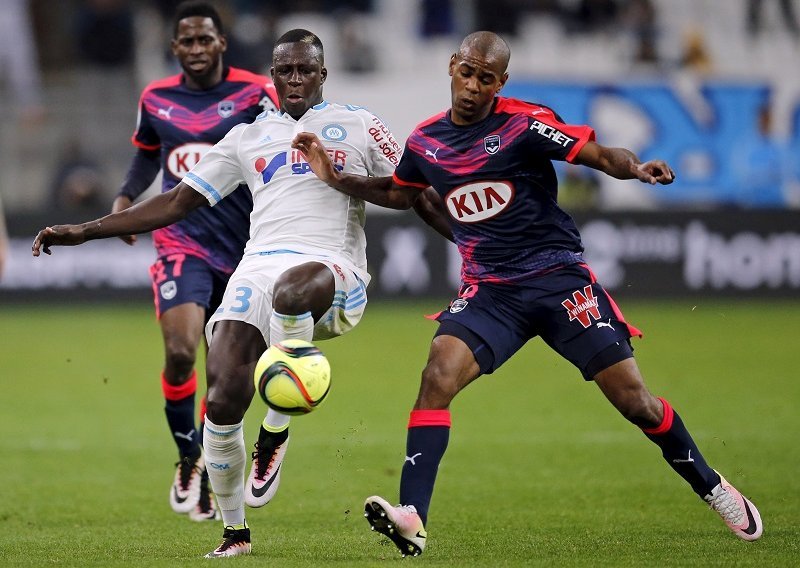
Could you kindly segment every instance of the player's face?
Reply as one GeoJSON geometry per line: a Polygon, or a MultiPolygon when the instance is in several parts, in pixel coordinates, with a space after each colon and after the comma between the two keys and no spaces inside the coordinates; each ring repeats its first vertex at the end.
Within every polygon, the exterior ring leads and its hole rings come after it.
{"type": "Polygon", "coordinates": [[[222,54],[226,49],[226,39],[217,31],[211,18],[197,16],[185,18],[179,21],[176,36],[171,43],[172,52],[178,60],[187,78],[203,84],[205,79],[209,78],[222,68],[222,54]]]}
{"type": "Polygon", "coordinates": [[[271,75],[279,98],[281,110],[296,119],[300,118],[308,109],[322,101],[322,87],[327,75],[327,70],[322,64],[321,55],[318,49],[312,45],[302,42],[280,44],[273,52],[273,65],[271,69],[271,75]]]}
{"type": "Polygon", "coordinates": [[[505,71],[503,64],[475,50],[467,49],[453,55],[450,60],[449,73],[451,77],[451,95],[452,99],[451,120],[457,124],[471,124],[485,118],[489,113],[495,96],[506,82],[508,75],[505,71]]]}

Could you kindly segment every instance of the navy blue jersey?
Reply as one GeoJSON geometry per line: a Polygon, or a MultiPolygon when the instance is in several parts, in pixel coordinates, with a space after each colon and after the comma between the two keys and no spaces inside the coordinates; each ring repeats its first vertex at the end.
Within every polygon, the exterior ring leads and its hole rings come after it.
{"type": "Polygon", "coordinates": [[[489,116],[476,124],[461,126],[450,121],[449,110],[419,124],[407,141],[405,151],[394,175],[396,184],[417,187],[433,186],[445,203],[455,240],[463,259],[462,279],[465,283],[492,282],[512,282],[581,261],[582,245],[578,231],[571,217],[557,205],[557,180],[552,160],[572,161],[587,141],[594,140],[594,131],[590,127],[566,125],[549,107],[497,96],[489,116]]]}
{"type": "MultiPolygon", "coordinates": [[[[160,150],[163,175],[162,193],[171,190],[214,144],[221,140],[234,125],[252,122],[262,111],[277,108],[277,95],[270,79],[237,68],[225,68],[222,82],[208,90],[191,90],[184,83],[182,73],[153,82],[146,87],[140,98],[137,127],[132,139],[134,145],[145,150],[160,150]]],[[[187,254],[204,259],[214,268],[229,275],[238,263],[249,235],[249,216],[252,209],[252,196],[246,187],[238,190],[217,207],[195,209],[184,219],[168,227],[153,232],[154,243],[160,257],[176,254],[187,254]]]]}

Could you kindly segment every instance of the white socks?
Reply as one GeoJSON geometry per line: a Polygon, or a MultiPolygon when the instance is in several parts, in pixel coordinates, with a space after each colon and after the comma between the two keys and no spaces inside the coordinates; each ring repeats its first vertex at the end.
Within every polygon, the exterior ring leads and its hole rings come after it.
{"type": "MultiPolygon", "coordinates": [[[[274,344],[287,339],[300,339],[312,342],[313,336],[314,320],[310,311],[299,315],[285,315],[273,310],[270,320],[270,343],[274,344]]],[[[270,409],[261,425],[269,432],[279,432],[285,429],[288,425],[290,417],[270,409]]]]}
{"type": "Polygon", "coordinates": [[[243,422],[230,425],[215,425],[206,416],[203,436],[206,466],[211,484],[219,505],[225,526],[243,525],[244,521],[244,475],[246,459],[246,455],[243,431],[243,422]]]}

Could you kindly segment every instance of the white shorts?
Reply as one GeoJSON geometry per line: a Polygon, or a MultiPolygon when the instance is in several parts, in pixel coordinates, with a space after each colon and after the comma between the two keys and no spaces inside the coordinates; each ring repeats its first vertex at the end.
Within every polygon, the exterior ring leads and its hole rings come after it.
{"type": "Polygon", "coordinates": [[[335,283],[334,299],[332,305],[314,326],[314,340],[328,339],[349,332],[360,320],[367,304],[366,283],[352,270],[345,267],[350,264],[343,260],[339,263],[337,257],[286,252],[256,253],[244,257],[230,278],[219,306],[206,325],[205,334],[210,346],[215,323],[222,320],[234,320],[249,323],[260,330],[267,344],[270,345],[270,319],[273,311],[272,302],[274,283],[287,269],[310,262],[318,262],[327,266],[333,274],[335,283]]]}

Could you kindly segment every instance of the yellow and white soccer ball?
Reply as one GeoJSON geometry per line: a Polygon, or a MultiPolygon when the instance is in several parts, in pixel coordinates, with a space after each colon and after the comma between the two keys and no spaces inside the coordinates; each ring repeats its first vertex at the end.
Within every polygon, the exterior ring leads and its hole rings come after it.
{"type": "Polygon", "coordinates": [[[328,395],[331,384],[330,364],[323,353],[312,343],[296,339],[289,339],[270,346],[258,360],[254,374],[255,387],[258,394],[270,408],[288,415],[300,415],[309,413],[318,407],[328,395]]]}

